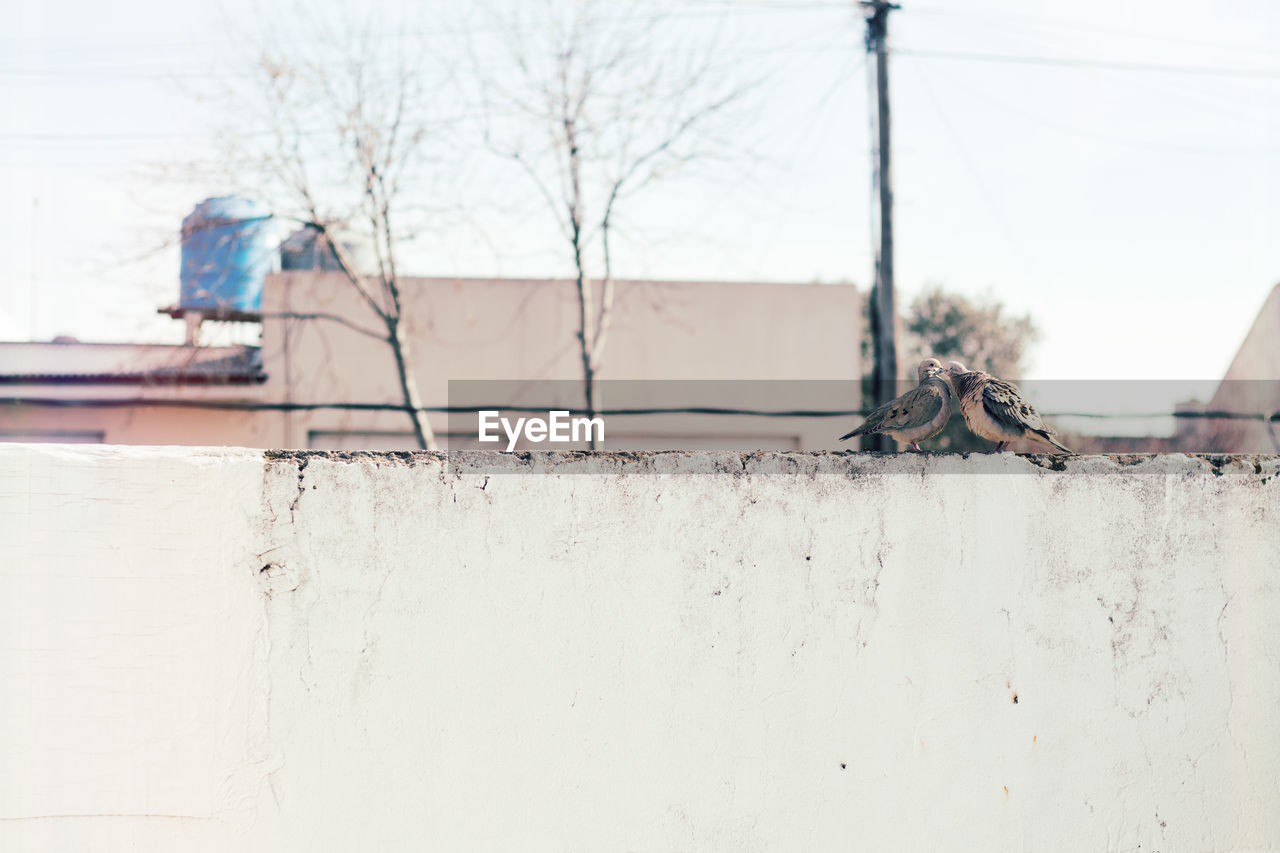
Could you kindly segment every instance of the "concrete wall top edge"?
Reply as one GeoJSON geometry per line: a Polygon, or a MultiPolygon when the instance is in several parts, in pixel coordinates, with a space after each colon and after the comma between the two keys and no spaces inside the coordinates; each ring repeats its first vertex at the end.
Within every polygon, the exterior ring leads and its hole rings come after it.
{"type": "Polygon", "coordinates": [[[11,457],[29,454],[100,460],[183,459],[210,461],[324,462],[355,465],[446,467],[455,474],[534,473],[579,474],[664,474],[703,473],[807,475],[954,474],[1068,473],[1095,474],[1123,471],[1133,473],[1221,476],[1228,474],[1280,477],[1280,454],[1109,454],[1087,455],[983,453],[963,454],[776,451],[543,451],[506,453],[498,451],[347,451],[269,450],[229,447],[21,444],[0,444],[0,455],[11,457]]]}
{"type": "Polygon", "coordinates": [[[1240,454],[1108,454],[1067,456],[1059,454],[939,454],[808,451],[595,451],[542,451],[505,453],[497,451],[411,452],[339,451],[266,451],[268,460],[319,461],[352,464],[443,466],[455,474],[725,474],[874,476],[892,474],[923,475],[995,475],[1052,473],[1100,474],[1121,473],[1219,477],[1228,474],[1260,476],[1280,482],[1280,455],[1240,454]]]}
{"type": "Polygon", "coordinates": [[[259,449],[238,447],[163,445],[137,446],[131,445],[32,443],[0,442],[0,457],[12,458],[30,455],[54,455],[84,459],[172,459],[242,461],[263,458],[263,451],[259,449]]]}

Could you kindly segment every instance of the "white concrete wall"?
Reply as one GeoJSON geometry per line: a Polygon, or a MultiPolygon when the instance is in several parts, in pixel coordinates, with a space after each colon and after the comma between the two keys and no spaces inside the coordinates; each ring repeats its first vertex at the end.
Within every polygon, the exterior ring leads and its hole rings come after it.
{"type": "Polygon", "coordinates": [[[0,850],[239,851],[1263,850],[1280,848],[1280,459],[1072,458],[1061,472],[1012,455],[971,457],[688,454],[534,458],[535,474],[481,472],[495,459],[473,454],[462,472],[429,455],[262,458],[260,451],[0,446],[0,766],[0,850]]]}

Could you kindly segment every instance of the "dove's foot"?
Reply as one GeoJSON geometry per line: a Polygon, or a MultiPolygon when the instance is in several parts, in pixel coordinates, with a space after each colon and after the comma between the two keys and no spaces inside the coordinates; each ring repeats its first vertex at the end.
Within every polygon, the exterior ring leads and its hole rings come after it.
{"type": "Polygon", "coordinates": [[[922,452],[922,451],[918,444],[913,442],[909,445],[911,450],[915,452],[922,452]]]}
{"type": "Polygon", "coordinates": [[[1012,442],[998,442],[995,447],[996,452],[1003,452],[1007,450],[1011,443],[1012,442]]]}

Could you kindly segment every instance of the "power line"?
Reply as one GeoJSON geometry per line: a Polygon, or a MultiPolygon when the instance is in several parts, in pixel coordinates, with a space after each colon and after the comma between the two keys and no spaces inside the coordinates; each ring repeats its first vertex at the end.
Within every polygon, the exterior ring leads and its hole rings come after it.
{"type": "Polygon", "coordinates": [[[1275,45],[1269,45],[1198,38],[1188,38],[1148,29],[1137,30],[1095,26],[1091,18],[1082,24],[1079,18],[1051,17],[1010,13],[1007,9],[994,10],[977,8],[967,4],[956,8],[913,5],[911,9],[913,14],[918,13],[984,19],[983,30],[989,30],[993,25],[1013,34],[1040,33],[1058,37],[1066,30],[1120,39],[1133,39],[1171,44],[1182,44],[1202,48],[1224,48],[1232,50],[1275,55],[1280,53],[1275,45]]]}
{"type": "MultiPolygon", "coordinates": [[[[1182,65],[1071,57],[966,52],[895,47],[893,51],[896,55],[920,58],[1085,69],[1169,74],[1242,79],[1280,80],[1280,69],[1182,65]]],[[[104,65],[93,67],[38,69],[0,68],[0,78],[15,79],[57,79],[80,78],[109,83],[119,79],[171,80],[177,79],[228,78],[252,79],[258,75],[252,71],[229,72],[224,70],[214,74],[202,69],[167,70],[144,66],[104,65]]],[[[764,55],[800,51],[807,53],[848,50],[840,43],[821,46],[754,49],[745,53],[752,55],[764,55]]]]}
{"type": "MultiPolygon", "coordinates": [[[[482,410],[497,410],[510,413],[544,414],[550,411],[567,411],[571,415],[587,415],[586,410],[559,405],[507,405],[498,403],[463,406],[435,406],[409,407],[402,404],[339,402],[310,403],[144,398],[61,398],[0,396],[0,405],[18,405],[57,408],[114,408],[151,407],[252,412],[257,411],[289,412],[330,410],[380,412],[419,412],[435,414],[474,414],[482,410]]],[[[663,407],[622,408],[598,410],[594,414],[601,417],[617,417],[688,414],[693,415],[735,416],[774,418],[814,418],[865,417],[871,409],[810,409],[776,410],[707,406],[673,406],[663,407]]],[[[1164,418],[1261,421],[1265,423],[1280,423],[1280,412],[1254,413],[1219,410],[1187,410],[1170,412],[1122,413],[1078,412],[1044,412],[1043,417],[1106,419],[1160,419],[1164,418]]]]}
{"type": "MultiPolygon", "coordinates": [[[[1099,141],[1110,145],[1124,147],[1140,151],[1190,155],[1217,155],[1228,154],[1244,156],[1273,156],[1280,151],[1280,147],[1263,145],[1199,145],[1173,141],[1132,138],[1109,132],[1100,132],[1090,127],[1084,127],[1036,114],[976,86],[954,81],[956,86],[982,103],[1005,114],[1068,136],[1099,141]]],[[[932,89],[927,88],[928,93],[933,97],[932,89]]]]}
{"type": "MultiPolygon", "coordinates": [[[[163,81],[210,79],[214,80],[257,80],[263,75],[251,66],[244,70],[230,71],[223,69],[213,70],[214,65],[173,69],[141,65],[109,65],[37,69],[0,68],[0,82],[38,82],[42,80],[86,82],[114,84],[124,80],[163,81]]],[[[788,54],[810,55],[833,52],[846,52],[850,49],[844,41],[816,45],[791,44],[741,50],[735,55],[746,58],[788,54]]]]}
{"type": "MultiPolygon", "coordinates": [[[[702,18],[722,14],[747,15],[780,12],[849,11],[848,0],[726,0],[721,2],[687,3],[678,8],[643,14],[630,14],[607,16],[595,15],[584,18],[584,23],[599,24],[676,19],[702,18]]],[[[0,46],[33,45],[43,48],[51,41],[66,45],[65,49],[80,51],[87,47],[96,49],[109,48],[130,50],[165,47],[186,48],[201,46],[224,47],[237,41],[233,36],[200,39],[172,38],[166,35],[156,39],[113,39],[108,45],[97,39],[76,43],[74,39],[51,39],[46,36],[16,36],[0,38],[0,46]]],[[[426,28],[417,26],[367,33],[370,37],[384,39],[403,37],[451,37],[476,33],[505,33],[513,27],[509,24],[497,25],[447,26],[426,28]]],[[[272,35],[274,43],[289,44],[298,41],[276,31],[272,35]]],[[[550,23],[539,25],[538,29],[549,30],[556,26],[550,23]]]]}
{"type": "MultiPolygon", "coordinates": [[[[67,134],[43,132],[29,133],[8,133],[0,134],[0,142],[109,142],[116,141],[129,143],[146,140],[182,140],[198,138],[211,138],[212,134],[202,134],[194,132],[178,132],[158,131],[156,132],[138,132],[116,133],[112,132],[67,134]]],[[[265,137],[271,135],[266,133],[247,134],[265,137]]]]}
{"type": "MultiPolygon", "coordinates": [[[[0,143],[46,142],[67,143],[113,142],[126,143],[153,140],[157,141],[203,139],[215,142],[225,138],[274,140],[279,135],[274,131],[252,131],[230,132],[220,127],[206,132],[193,131],[119,132],[97,132],[66,134],[49,132],[13,133],[0,133],[0,143]]],[[[473,110],[412,119],[408,117],[403,119],[405,124],[447,126],[494,116],[501,117],[517,116],[522,114],[514,109],[491,109],[485,110],[473,110]]],[[[304,128],[286,133],[287,137],[313,138],[340,135],[346,132],[337,122],[331,127],[304,128]]]]}
{"type": "Polygon", "coordinates": [[[947,113],[930,80],[930,75],[923,66],[914,66],[913,70],[924,85],[925,91],[942,125],[951,138],[952,148],[970,175],[992,219],[1002,233],[1015,258],[1023,267],[1023,275],[1029,281],[1041,280],[1040,275],[1031,275],[1026,272],[1030,267],[1028,257],[1002,212],[974,157],[947,113]]]}
{"type": "Polygon", "coordinates": [[[1239,68],[1215,66],[1191,66],[1066,57],[1004,54],[995,54],[895,48],[894,54],[912,57],[964,61],[1121,71],[1255,79],[1280,80],[1280,69],[1239,68]]]}

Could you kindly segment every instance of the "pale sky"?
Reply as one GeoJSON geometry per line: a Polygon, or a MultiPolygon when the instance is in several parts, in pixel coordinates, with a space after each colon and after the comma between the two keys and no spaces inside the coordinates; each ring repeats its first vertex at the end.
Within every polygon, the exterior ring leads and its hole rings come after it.
{"type": "MultiPolygon", "coordinates": [[[[1027,374],[1033,378],[1220,378],[1280,271],[1280,9],[1275,0],[1228,0],[1213,4],[1163,0],[971,0],[903,0],[891,23],[896,198],[897,280],[901,307],[927,284],[995,298],[1032,315],[1044,333],[1027,374]]],[[[196,102],[189,90],[244,61],[244,42],[227,20],[290,37],[287,12],[240,0],[209,4],[130,0],[108,4],[52,0],[7,9],[0,54],[0,337],[179,341],[182,324],[154,315],[178,294],[178,252],[162,248],[197,201],[224,191],[165,179],[155,166],[203,154],[215,129],[231,120],[214,104],[196,102]]],[[[766,79],[743,119],[744,142],[758,155],[748,174],[704,182],[696,174],[652,187],[627,217],[640,239],[620,247],[617,273],[623,277],[852,282],[865,287],[871,279],[869,145],[863,25],[853,3],[797,0],[689,0],[674,12],[695,33],[715,22],[723,28],[743,75],[766,79]]],[[[406,253],[413,275],[542,276],[568,272],[560,247],[540,228],[511,228],[497,218],[490,245],[464,232],[443,235],[406,253]]],[[[465,52],[459,40],[446,31],[432,38],[432,50],[465,52]]]]}

